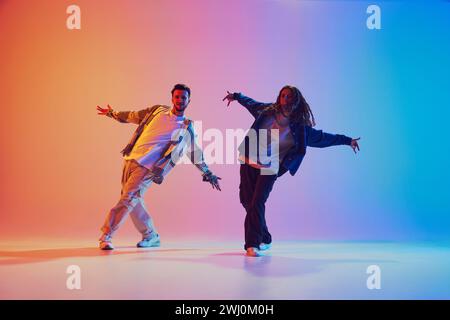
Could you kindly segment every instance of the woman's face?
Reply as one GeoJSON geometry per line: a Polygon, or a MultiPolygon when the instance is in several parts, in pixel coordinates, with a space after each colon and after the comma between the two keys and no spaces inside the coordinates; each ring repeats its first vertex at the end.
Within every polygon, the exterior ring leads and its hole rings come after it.
{"type": "Polygon", "coordinates": [[[286,88],[282,90],[280,96],[280,105],[283,107],[292,106],[292,105],[294,102],[294,95],[291,89],[287,88],[286,88]]]}

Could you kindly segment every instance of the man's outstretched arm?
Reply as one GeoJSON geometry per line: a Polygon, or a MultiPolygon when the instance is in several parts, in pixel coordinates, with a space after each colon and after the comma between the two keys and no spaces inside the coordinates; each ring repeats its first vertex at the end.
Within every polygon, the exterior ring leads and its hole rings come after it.
{"type": "Polygon", "coordinates": [[[202,172],[202,177],[204,182],[209,182],[212,186],[212,188],[221,191],[220,185],[218,180],[221,180],[221,178],[213,174],[209,169],[203,158],[203,153],[201,149],[195,144],[194,151],[190,152],[195,154],[195,156],[191,154],[191,160],[196,167],[202,172]],[[200,155],[201,160],[199,161],[194,159],[197,155],[200,155]]]}
{"type": "Polygon", "coordinates": [[[131,123],[138,124],[143,120],[147,113],[151,112],[152,108],[147,108],[142,110],[136,111],[114,111],[108,103],[107,108],[104,109],[99,106],[97,106],[98,115],[104,115],[114,119],[122,123],[131,123]]]}
{"type": "Polygon", "coordinates": [[[192,124],[188,125],[188,130],[190,138],[190,151],[189,158],[192,163],[202,172],[203,181],[208,182],[212,185],[212,188],[221,191],[220,185],[218,180],[221,180],[221,178],[214,175],[209,169],[207,164],[205,163],[202,149],[198,145],[196,141],[195,134],[192,124]]]}

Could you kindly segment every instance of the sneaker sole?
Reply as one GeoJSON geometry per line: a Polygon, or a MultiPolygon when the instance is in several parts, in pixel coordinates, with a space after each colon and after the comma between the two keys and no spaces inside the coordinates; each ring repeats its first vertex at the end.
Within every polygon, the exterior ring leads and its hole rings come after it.
{"type": "Polygon", "coordinates": [[[107,247],[105,248],[99,248],[104,251],[110,251],[115,249],[111,247],[107,247]]]}

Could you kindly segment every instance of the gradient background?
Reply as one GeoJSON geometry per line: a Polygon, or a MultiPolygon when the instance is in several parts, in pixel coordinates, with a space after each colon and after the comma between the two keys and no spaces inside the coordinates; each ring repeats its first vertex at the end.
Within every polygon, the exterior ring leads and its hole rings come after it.
{"type": "MultiPolygon", "coordinates": [[[[137,110],[153,104],[169,104],[171,87],[178,82],[189,84],[193,98],[186,114],[193,119],[203,121],[203,129],[249,128],[252,122],[251,114],[234,102],[229,109],[222,100],[227,90],[240,91],[260,101],[272,102],[284,84],[298,85],[314,111],[318,129],[361,138],[361,153],[356,155],[347,147],[310,149],[296,177],[285,175],[277,183],[268,201],[266,215],[274,240],[449,240],[450,229],[448,120],[450,115],[450,3],[443,1],[285,1],[253,0],[211,1],[140,1],[110,0],[44,1],[0,0],[0,31],[1,175],[0,239],[79,238],[96,240],[106,212],[118,201],[122,163],[120,151],[136,127],[97,116],[95,106],[110,103],[116,110],[137,110]],[[382,11],[382,30],[366,29],[368,4],[379,4],[382,11]],[[66,9],[71,3],[81,7],[81,30],[68,30],[66,9]]],[[[211,164],[211,169],[223,178],[221,194],[203,182],[195,166],[179,165],[168,177],[163,185],[150,187],[146,195],[146,202],[163,239],[243,239],[244,212],[238,200],[239,166],[211,164]]],[[[117,236],[139,238],[129,219],[117,236]]]]}

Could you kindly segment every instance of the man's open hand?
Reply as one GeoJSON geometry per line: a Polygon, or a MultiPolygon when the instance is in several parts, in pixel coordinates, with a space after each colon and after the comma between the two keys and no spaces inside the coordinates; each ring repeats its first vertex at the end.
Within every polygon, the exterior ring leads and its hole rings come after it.
{"type": "Polygon", "coordinates": [[[217,190],[221,191],[221,190],[218,179],[219,180],[221,180],[221,178],[216,176],[210,172],[203,174],[203,181],[208,182],[211,184],[213,189],[217,189],[217,190]]]}
{"type": "Polygon", "coordinates": [[[98,115],[105,115],[105,116],[109,114],[113,110],[109,104],[107,105],[107,109],[102,108],[99,106],[97,106],[98,115]]]}

